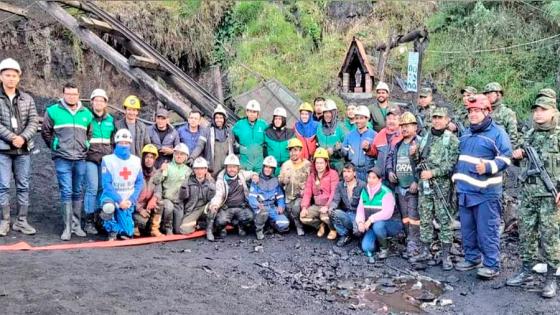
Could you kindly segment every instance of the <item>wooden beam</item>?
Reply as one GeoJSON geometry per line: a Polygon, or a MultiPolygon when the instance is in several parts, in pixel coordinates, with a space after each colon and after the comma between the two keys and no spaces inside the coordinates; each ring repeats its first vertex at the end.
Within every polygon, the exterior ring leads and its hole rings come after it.
{"type": "Polygon", "coordinates": [[[90,17],[80,16],[78,20],[81,26],[85,27],[91,30],[96,30],[107,33],[120,35],[120,33],[113,29],[111,25],[110,24],[103,21],[91,18],[90,17]]]}
{"type": "Polygon", "coordinates": [[[58,2],[65,5],[85,11],[90,12],[90,10],[88,10],[86,6],[83,5],[80,1],[66,0],[57,0],[57,2],[58,2]]]}
{"type": "Polygon", "coordinates": [[[3,11],[18,15],[20,16],[27,17],[28,10],[3,2],[0,2],[0,10],[3,11]]]}
{"type": "Polygon", "coordinates": [[[159,63],[154,60],[150,58],[145,57],[136,55],[131,55],[128,60],[128,64],[133,67],[137,67],[147,69],[157,70],[161,70],[159,66],[159,63]]]}
{"type": "Polygon", "coordinates": [[[91,47],[94,51],[100,55],[113,65],[117,70],[135,82],[152,92],[162,103],[166,104],[168,108],[174,111],[186,120],[190,111],[190,106],[186,103],[176,97],[153,78],[141,69],[130,67],[126,58],[91,31],[80,26],[77,20],[69,14],[55,2],[41,1],[37,1],[38,5],[62,24],[84,43],[91,47]]]}

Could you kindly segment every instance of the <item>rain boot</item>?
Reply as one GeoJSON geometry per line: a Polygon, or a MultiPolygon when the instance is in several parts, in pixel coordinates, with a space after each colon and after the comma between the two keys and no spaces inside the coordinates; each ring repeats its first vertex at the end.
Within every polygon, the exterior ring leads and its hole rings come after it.
{"type": "Polygon", "coordinates": [[[159,237],[163,235],[160,231],[160,226],[162,218],[162,215],[159,213],[157,213],[153,215],[151,229],[150,235],[155,237],[159,237]]]}
{"type": "Polygon", "coordinates": [[[547,269],[547,271],[546,280],[542,291],[541,296],[545,298],[552,298],[556,296],[557,290],[557,285],[556,278],[555,274],[557,270],[558,269],[549,265],[547,269]]]}
{"type": "Polygon", "coordinates": [[[298,237],[299,236],[304,236],[305,234],[304,230],[303,225],[297,218],[296,220],[295,218],[294,223],[296,227],[298,237]]]}
{"type": "Polygon", "coordinates": [[[61,240],[65,241],[69,241],[71,238],[71,234],[72,216],[72,203],[70,202],[64,202],[61,206],[61,210],[63,218],[64,224],[64,230],[61,236],[61,240]]]}
{"type": "Polygon", "coordinates": [[[433,257],[432,256],[429,249],[429,244],[422,243],[421,248],[421,249],[418,255],[412,256],[414,257],[409,258],[409,262],[411,263],[415,263],[429,260],[433,257]]]}
{"type": "Polygon", "coordinates": [[[208,217],[207,219],[206,236],[207,240],[212,242],[216,240],[215,239],[213,232],[214,224],[214,218],[212,218],[208,217]]]}
{"type": "Polygon", "coordinates": [[[14,223],[12,227],[13,231],[18,231],[26,235],[33,235],[36,233],[36,229],[30,225],[27,221],[28,207],[27,205],[19,205],[18,208],[18,218],[14,223]]]}
{"type": "Polygon", "coordinates": [[[95,224],[94,220],[95,214],[93,213],[86,215],[86,221],[84,229],[87,234],[94,235],[98,234],[98,232],[95,226],[95,224]]]}
{"type": "Polygon", "coordinates": [[[442,269],[445,271],[449,271],[453,269],[453,263],[451,259],[450,252],[450,251],[452,244],[450,243],[443,243],[442,246],[442,269]]]}
{"type": "Polygon", "coordinates": [[[80,237],[85,237],[88,235],[82,230],[81,223],[81,216],[83,204],[83,201],[73,201],[72,204],[73,211],[72,222],[71,232],[76,235],[80,237]]]}
{"type": "Polygon", "coordinates": [[[511,286],[520,286],[525,283],[529,282],[533,280],[532,269],[532,265],[533,264],[524,262],[521,268],[518,273],[517,273],[506,281],[506,285],[511,286]]]}
{"type": "Polygon", "coordinates": [[[380,239],[379,242],[380,246],[380,250],[377,256],[380,259],[386,259],[388,256],[388,240],[386,239],[380,239]]]}
{"type": "Polygon", "coordinates": [[[0,236],[6,236],[8,233],[10,229],[10,208],[9,204],[7,205],[2,206],[2,219],[0,222],[0,236]]]}

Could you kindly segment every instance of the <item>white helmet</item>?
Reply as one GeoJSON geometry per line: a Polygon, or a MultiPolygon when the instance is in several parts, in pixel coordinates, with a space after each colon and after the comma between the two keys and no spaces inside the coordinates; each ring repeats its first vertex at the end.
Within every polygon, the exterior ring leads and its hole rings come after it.
{"type": "Polygon", "coordinates": [[[379,82],[378,85],[377,85],[375,90],[377,91],[378,90],[386,90],[388,94],[390,92],[389,87],[385,82],[379,82]]]}
{"type": "Polygon", "coordinates": [[[259,112],[261,111],[260,103],[256,100],[251,100],[247,103],[246,108],[246,110],[251,110],[259,112]]]}
{"type": "Polygon", "coordinates": [[[325,100],[324,111],[328,111],[337,110],[337,107],[335,101],[331,99],[327,99],[325,100]]]}
{"type": "Polygon", "coordinates": [[[103,97],[107,103],[108,101],[108,97],[106,91],[102,89],[95,89],[92,93],[90,97],[90,100],[92,100],[96,97],[103,97]]]}
{"type": "Polygon", "coordinates": [[[193,163],[193,168],[208,168],[208,163],[204,158],[200,157],[199,157],[195,159],[193,163]]]}
{"type": "Polygon", "coordinates": [[[173,151],[175,152],[179,152],[183,153],[187,155],[190,155],[189,149],[187,145],[183,143],[180,143],[174,147],[173,151]]]}
{"type": "Polygon", "coordinates": [[[0,72],[1,72],[8,69],[16,70],[21,76],[21,69],[19,63],[15,60],[11,58],[9,58],[2,60],[0,63],[0,72]]]}
{"type": "Polygon", "coordinates": [[[286,110],[282,107],[278,107],[274,109],[273,116],[280,116],[286,118],[287,118],[287,114],[286,110]]]}
{"type": "Polygon", "coordinates": [[[223,114],[226,118],[227,117],[227,113],[225,109],[222,105],[218,104],[213,113],[213,115],[219,114],[223,114]]]}
{"type": "Polygon", "coordinates": [[[359,106],[358,106],[355,112],[355,115],[358,115],[363,116],[369,118],[370,116],[370,112],[367,106],[361,105],[359,106]]]}
{"type": "Polygon", "coordinates": [[[114,139],[115,143],[124,142],[132,143],[133,142],[131,133],[130,132],[128,129],[119,129],[116,133],[114,139]]]}
{"type": "Polygon", "coordinates": [[[268,166],[273,168],[277,168],[277,161],[274,157],[269,155],[263,160],[263,164],[264,166],[268,166]]]}
{"type": "Polygon", "coordinates": [[[240,162],[238,157],[235,154],[231,154],[227,156],[224,161],[224,165],[229,165],[240,166],[240,162]]]}

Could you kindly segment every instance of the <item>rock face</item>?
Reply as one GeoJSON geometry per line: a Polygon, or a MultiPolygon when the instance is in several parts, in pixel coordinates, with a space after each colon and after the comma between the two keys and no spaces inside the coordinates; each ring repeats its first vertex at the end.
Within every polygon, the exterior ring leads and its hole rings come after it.
{"type": "Polygon", "coordinates": [[[335,20],[341,24],[347,24],[353,20],[362,17],[366,16],[371,13],[374,7],[373,3],[370,1],[352,0],[348,1],[342,0],[337,0],[328,2],[327,9],[327,13],[328,17],[335,20]]]}

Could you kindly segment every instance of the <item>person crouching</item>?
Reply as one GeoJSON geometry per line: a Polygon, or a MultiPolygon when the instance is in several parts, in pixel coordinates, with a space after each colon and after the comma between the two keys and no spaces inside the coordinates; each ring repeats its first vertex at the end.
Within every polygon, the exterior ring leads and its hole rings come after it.
{"type": "Polygon", "coordinates": [[[162,236],[162,233],[159,231],[162,218],[162,209],[157,206],[158,200],[158,194],[156,194],[156,186],[154,183],[154,176],[157,171],[155,164],[159,155],[157,147],[152,144],[146,144],[142,150],[142,170],[144,178],[144,185],[137,202],[135,212],[133,216],[135,225],[134,234],[135,237],[139,237],[144,230],[152,236],[157,237],[162,236]],[[151,224],[147,223],[151,220],[151,224]]]}

